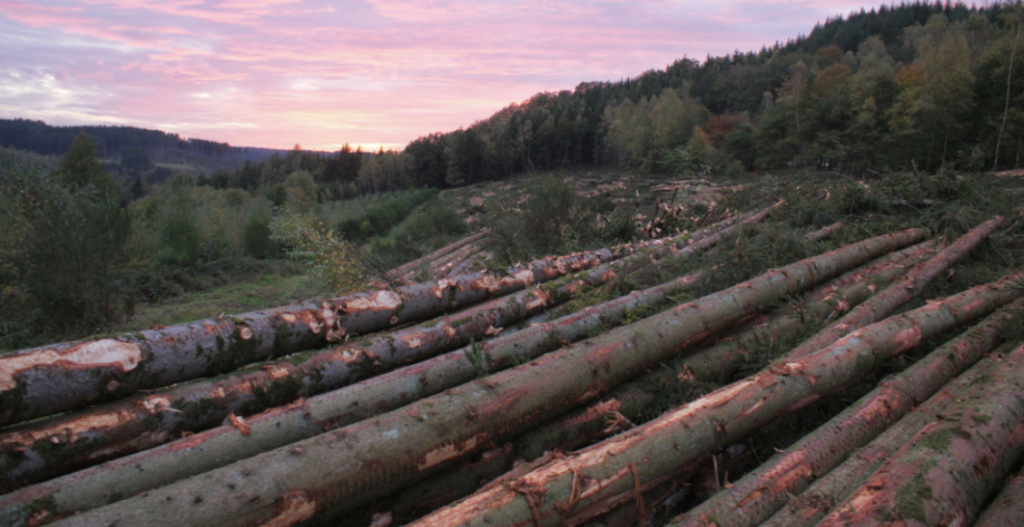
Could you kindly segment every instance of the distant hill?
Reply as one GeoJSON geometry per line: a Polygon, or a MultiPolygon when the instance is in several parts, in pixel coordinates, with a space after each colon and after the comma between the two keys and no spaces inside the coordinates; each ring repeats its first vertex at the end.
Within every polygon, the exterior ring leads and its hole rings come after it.
{"type": "Polygon", "coordinates": [[[33,152],[44,156],[53,155],[60,156],[67,152],[75,136],[84,131],[95,141],[100,157],[107,160],[119,160],[128,155],[137,155],[142,152],[158,165],[189,172],[211,172],[219,169],[232,170],[239,168],[247,161],[258,162],[268,159],[275,154],[284,155],[288,150],[251,147],[238,147],[225,143],[200,139],[186,138],[166,132],[128,126],[51,126],[42,121],[22,119],[0,119],[0,146],[33,152]]]}

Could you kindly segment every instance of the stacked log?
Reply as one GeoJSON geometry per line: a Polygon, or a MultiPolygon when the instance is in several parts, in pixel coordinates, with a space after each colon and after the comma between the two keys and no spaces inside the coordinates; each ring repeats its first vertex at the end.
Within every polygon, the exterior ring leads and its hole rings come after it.
{"type": "Polygon", "coordinates": [[[643,291],[638,291],[598,306],[593,306],[554,321],[457,350],[353,385],[258,415],[244,421],[244,429],[230,424],[185,437],[177,441],[20,491],[0,499],[0,510],[8,511],[1,519],[22,524],[32,513],[23,506],[44,497],[51,504],[47,511],[54,516],[63,516],[114,501],[117,495],[133,495],[346,425],[366,419],[473,380],[483,373],[491,373],[532,359],[559,346],[561,342],[577,340],[603,323],[622,318],[631,310],[660,303],[669,293],[694,287],[702,277],[700,273],[670,281],[643,291]]]}
{"type": "Polygon", "coordinates": [[[200,377],[218,375],[249,364],[324,345],[350,337],[425,320],[566,275],[599,266],[642,251],[694,251],[709,248],[738,223],[756,221],[770,213],[771,208],[729,220],[712,229],[670,239],[589,251],[555,258],[549,257],[508,269],[503,276],[486,270],[439,281],[347,295],[321,302],[312,301],[228,317],[217,317],[192,323],[93,340],[43,346],[0,357],[0,426],[71,410],[200,377]]]}
{"type": "Polygon", "coordinates": [[[456,241],[420,258],[406,263],[391,270],[388,274],[407,280],[413,275],[419,272],[422,267],[467,245],[484,239],[489,235],[488,231],[484,230],[456,241]]]}
{"type": "Polygon", "coordinates": [[[708,525],[713,521],[721,527],[755,526],[766,520],[786,502],[789,496],[799,494],[815,479],[815,475],[826,473],[842,462],[852,451],[865,445],[976,362],[999,342],[999,333],[1012,324],[1019,324],[1024,313],[1024,302],[1018,301],[997,312],[959,337],[935,350],[904,372],[887,381],[821,428],[806,436],[784,453],[777,456],[721,493],[694,509],[670,525],[691,527],[708,525]]]}
{"type": "MultiPolygon", "coordinates": [[[[699,272],[526,328],[512,327],[624,272],[712,248],[741,225],[760,221],[773,208],[735,217],[696,233],[532,262],[503,273],[454,273],[478,251],[472,239],[420,263],[452,275],[436,282],[350,295],[341,304],[320,306],[317,332],[283,337],[268,351],[262,341],[283,328],[239,318],[231,332],[259,341],[215,365],[177,356],[178,372],[153,369],[149,361],[198,342],[178,328],[162,334],[163,351],[123,363],[122,345],[149,344],[150,334],[22,351],[0,367],[11,388],[0,393],[21,406],[0,411],[1,424],[38,419],[0,432],[0,508],[3,525],[290,525],[330,522],[344,516],[346,526],[415,521],[414,525],[580,525],[594,520],[645,523],[656,499],[678,504],[691,477],[706,473],[708,460],[727,464],[730,472],[750,470],[718,454],[770,422],[806,407],[886,367],[890,360],[959,326],[982,321],[888,380],[829,422],[670,524],[691,526],[874,525],[882,517],[917,526],[974,520],[1024,453],[1024,346],[1004,347],[985,356],[1024,315],[1024,275],[1012,275],[892,316],[1002,223],[996,217],[945,248],[919,229],[873,238],[786,266],[696,300],[665,307],[671,291],[693,291],[710,274],[699,272]],[[144,389],[136,397],[47,419],[43,391],[66,387],[65,411],[144,389]],[[663,390],[691,390],[684,403],[649,421],[652,406],[664,407],[663,390]],[[103,390],[83,389],[74,383],[87,376],[102,376],[103,390]],[[754,375],[737,379],[762,361],[765,353],[781,357],[754,375]],[[792,336],[820,326],[824,329],[798,346],[792,336]],[[398,298],[378,311],[359,309],[390,296],[398,298]],[[642,307],[644,319],[614,327],[642,307]]],[[[1010,497],[998,499],[981,520],[997,523],[1015,515],[1010,497]]],[[[814,242],[837,232],[838,224],[805,235],[814,242]]],[[[715,466],[711,492],[721,489],[721,467],[715,466]]],[[[280,318],[292,308],[265,311],[280,318]]]]}
{"type": "Polygon", "coordinates": [[[602,336],[543,356],[533,362],[463,385],[392,412],[295,443],[65,520],[69,525],[120,522],[127,524],[179,524],[183,525],[256,523],[286,518],[332,517],[427,477],[489,444],[507,437],[564,410],[596,398],[610,386],[618,384],[679,351],[681,347],[719,331],[778,300],[885,253],[920,240],[925,232],[913,230],[868,240],[802,261],[669,311],[611,331],[602,336]]]}
{"type": "Polygon", "coordinates": [[[859,330],[828,347],[794,361],[779,363],[753,376],[720,389],[648,423],[591,447],[547,464],[518,479],[516,485],[484,490],[449,508],[445,508],[421,520],[415,525],[486,525],[534,522],[539,525],[576,525],[634,499],[645,489],[655,486],[717,448],[723,447],[777,418],[797,410],[871,372],[882,361],[910,349],[922,341],[984,315],[1023,294],[1018,284],[1024,277],[1017,275],[952,296],[859,330]]]}

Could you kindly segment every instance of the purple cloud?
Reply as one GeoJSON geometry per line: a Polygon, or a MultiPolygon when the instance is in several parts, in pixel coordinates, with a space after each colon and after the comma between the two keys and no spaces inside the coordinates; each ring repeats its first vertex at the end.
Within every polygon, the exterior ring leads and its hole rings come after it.
{"type": "Polygon", "coordinates": [[[336,149],[343,143],[400,148],[420,135],[471,125],[514,101],[522,101],[537,92],[570,89],[582,81],[616,80],[665,66],[684,56],[700,57],[753,49],[805,33],[824,18],[860,9],[861,5],[840,1],[613,1],[498,0],[480,3],[463,0],[223,0],[58,0],[34,2],[0,0],[0,116],[42,119],[52,124],[123,124],[153,128],[240,145],[287,148],[297,142],[307,148],[336,149]]]}

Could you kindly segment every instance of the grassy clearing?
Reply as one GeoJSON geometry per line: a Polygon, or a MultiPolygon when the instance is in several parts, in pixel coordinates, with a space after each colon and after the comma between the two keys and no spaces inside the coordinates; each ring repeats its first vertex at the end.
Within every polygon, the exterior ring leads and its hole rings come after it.
{"type": "Polygon", "coordinates": [[[136,307],[135,315],[117,330],[121,331],[134,331],[157,326],[168,326],[198,320],[220,314],[234,314],[283,305],[311,298],[317,295],[309,276],[305,274],[286,276],[268,275],[199,292],[187,293],[166,301],[152,304],[142,304],[136,307]]]}

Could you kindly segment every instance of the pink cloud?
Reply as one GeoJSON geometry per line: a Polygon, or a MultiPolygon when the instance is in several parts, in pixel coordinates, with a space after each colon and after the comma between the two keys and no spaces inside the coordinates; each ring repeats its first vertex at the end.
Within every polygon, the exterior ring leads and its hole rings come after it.
{"type": "Polygon", "coordinates": [[[470,125],[514,101],[523,101],[537,92],[570,89],[583,81],[616,80],[664,66],[684,56],[701,57],[752,49],[810,32],[815,22],[859,7],[844,2],[820,0],[770,1],[730,0],[685,2],[668,0],[571,2],[567,0],[347,0],[57,0],[42,6],[14,0],[0,0],[0,46],[18,48],[0,63],[0,117],[41,118],[58,124],[114,122],[161,128],[186,135],[243,144],[286,148],[297,142],[308,148],[331,148],[343,143],[401,145],[421,135],[470,125]]]}

